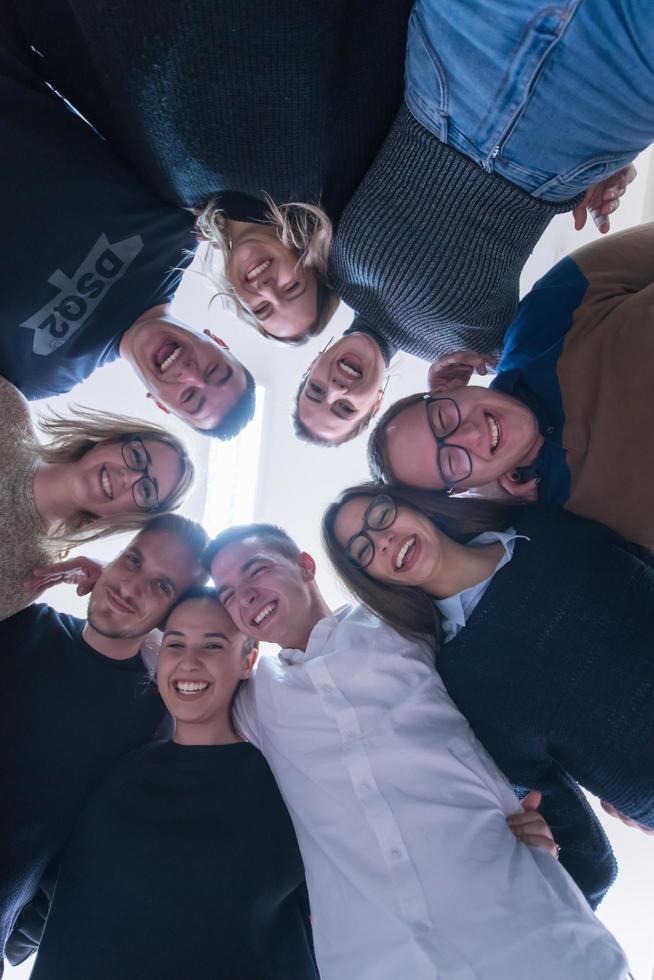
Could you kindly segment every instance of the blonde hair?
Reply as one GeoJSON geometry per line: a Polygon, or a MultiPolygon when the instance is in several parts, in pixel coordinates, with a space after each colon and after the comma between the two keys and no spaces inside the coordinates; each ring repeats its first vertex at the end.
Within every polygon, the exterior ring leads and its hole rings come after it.
{"type": "Polygon", "coordinates": [[[78,511],[61,521],[49,537],[61,542],[64,549],[121,531],[139,530],[151,520],[153,515],[172,511],[180,505],[192,483],[194,476],[194,466],[183,443],[174,435],[160,426],[140,419],[103,412],[80,406],[73,406],[75,418],[67,418],[56,413],[43,417],[39,422],[39,428],[49,439],[45,444],[34,442],[31,447],[42,463],[63,464],[76,462],[95,446],[104,443],[119,442],[126,438],[152,439],[169,446],[178,454],[180,462],[179,478],[172,492],[152,510],[99,517],[85,511],[78,511]]]}
{"type": "Polygon", "coordinates": [[[274,227],[277,239],[285,248],[298,253],[298,266],[315,271],[318,283],[317,301],[318,311],[315,321],[301,336],[290,338],[278,338],[268,332],[245,303],[238,296],[225,271],[225,266],[231,247],[227,226],[229,220],[214,197],[205,206],[194,210],[196,217],[195,227],[201,238],[222,252],[224,263],[222,269],[217,269],[210,256],[206,268],[206,275],[216,287],[219,295],[229,299],[239,317],[253,326],[265,337],[289,344],[302,344],[321,332],[333,316],[340,302],[340,298],[330,285],[328,278],[328,262],[333,232],[331,220],[323,209],[317,205],[295,202],[277,205],[268,195],[264,195],[267,208],[265,223],[274,227]]]}

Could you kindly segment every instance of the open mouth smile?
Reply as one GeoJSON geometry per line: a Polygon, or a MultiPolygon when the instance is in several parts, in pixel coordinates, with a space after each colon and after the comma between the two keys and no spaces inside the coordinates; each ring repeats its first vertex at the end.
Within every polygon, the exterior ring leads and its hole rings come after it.
{"type": "Polygon", "coordinates": [[[415,535],[412,535],[406,539],[395,556],[394,567],[396,571],[407,571],[414,563],[420,551],[420,547],[415,535]]]}
{"type": "Polygon", "coordinates": [[[495,452],[499,444],[501,436],[501,429],[497,420],[491,413],[485,412],[484,414],[489,428],[490,436],[490,449],[491,453],[495,452]]]}
{"type": "Polygon", "coordinates": [[[205,692],[210,686],[209,682],[203,681],[194,681],[178,680],[173,682],[173,686],[178,696],[186,698],[196,698],[205,692]]]}
{"type": "Polygon", "coordinates": [[[273,600],[265,605],[250,621],[250,626],[256,626],[258,627],[265,623],[269,618],[275,614],[278,604],[278,600],[273,600]]]}
{"type": "Polygon", "coordinates": [[[175,362],[184,349],[179,345],[172,341],[168,341],[157,350],[154,360],[159,373],[165,373],[175,362]]]}
{"type": "Polygon", "coordinates": [[[363,372],[358,364],[349,354],[337,361],[337,365],[339,368],[345,375],[354,380],[360,380],[363,376],[363,372]]]}
{"type": "Polygon", "coordinates": [[[272,259],[264,259],[246,273],[245,279],[249,282],[251,282],[266,271],[272,264],[272,259]]]}
{"type": "Polygon", "coordinates": [[[102,492],[108,499],[113,500],[114,496],[111,481],[107,470],[105,466],[102,466],[100,474],[100,484],[102,492]]]}

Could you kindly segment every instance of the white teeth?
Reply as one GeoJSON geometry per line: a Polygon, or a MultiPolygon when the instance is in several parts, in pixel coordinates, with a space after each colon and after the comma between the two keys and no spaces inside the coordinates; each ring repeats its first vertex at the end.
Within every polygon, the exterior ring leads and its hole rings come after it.
{"type": "Polygon", "coordinates": [[[162,363],[160,366],[160,371],[165,372],[174,362],[182,351],[182,348],[178,346],[172,352],[162,363]]]}
{"type": "Polygon", "coordinates": [[[266,605],[254,619],[254,625],[260,625],[262,621],[270,615],[270,613],[274,611],[275,607],[275,603],[270,603],[266,605]]]}
{"type": "Polygon", "coordinates": [[[415,543],[415,536],[413,536],[407,540],[400,550],[396,558],[395,563],[395,567],[399,570],[403,565],[406,556],[408,551],[415,543]]]}
{"type": "Polygon", "coordinates": [[[209,685],[207,682],[175,682],[175,687],[178,693],[187,694],[192,694],[199,693],[207,689],[209,685]]]}
{"type": "Polygon", "coordinates": [[[264,271],[268,268],[272,260],[266,259],[254,268],[247,273],[246,278],[248,281],[252,281],[254,279],[264,271]]]}
{"type": "Polygon", "coordinates": [[[361,372],[354,369],[348,364],[344,360],[339,360],[339,366],[343,372],[353,378],[358,379],[361,377],[361,372]]]}
{"type": "Polygon", "coordinates": [[[103,490],[107,497],[111,499],[112,497],[111,489],[111,485],[106,469],[102,470],[101,482],[103,490]]]}
{"type": "Polygon", "coordinates": [[[491,435],[491,451],[497,447],[499,440],[499,427],[492,415],[486,412],[486,416],[491,435]]]}

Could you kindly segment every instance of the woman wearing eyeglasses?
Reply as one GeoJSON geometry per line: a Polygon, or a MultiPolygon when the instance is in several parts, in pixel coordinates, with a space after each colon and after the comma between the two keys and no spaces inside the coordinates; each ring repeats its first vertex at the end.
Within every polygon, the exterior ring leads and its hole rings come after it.
{"type": "Polygon", "coordinates": [[[654,828],[654,661],[651,654],[654,631],[654,567],[651,556],[599,525],[554,507],[507,505],[475,498],[453,498],[428,491],[368,484],[347,489],[327,510],[323,523],[324,544],[337,572],[355,596],[392,627],[407,636],[426,635],[433,639],[437,667],[451,695],[495,761],[518,789],[543,789],[542,812],[561,845],[561,860],[594,905],[614,878],[615,867],[608,844],[579,787],[584,787],[639,824],[654,828]]]}
{"type": "Polygon", "coordinates": [[[51,416],[39,424],[49,440],[43,445],[37,441],[26,401],[14,386],[0,377],[0,407],[3,423],[0,433],[0,508],[3,530],[0,551],[0,620],[8,617],[27,605],[35,596],[24,585],[35,567],[50,563],[54,556],[78,544],[117,532],[140,528],[153,514],[174,510],[181,502],[193,479],[193,465],[182,443],[169,432],[145,421],[78,408],[74,419],[51,416]]]}

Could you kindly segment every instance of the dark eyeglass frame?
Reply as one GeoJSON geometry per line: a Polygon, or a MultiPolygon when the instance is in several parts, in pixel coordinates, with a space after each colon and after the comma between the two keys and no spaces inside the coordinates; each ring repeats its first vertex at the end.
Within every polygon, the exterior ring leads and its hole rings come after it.
{"type": "Polygon", "coordinates": [[[470,478],[472,471],[472,460],[468,451],[465,447],[447,441],[461,426],[461,417],[458,405],[455,400],[449,397],[435,397],[427,393],[423,397],[425,404],[428,424],[437,447],[436,452],[436,465],[445,490],[450,491],[455,486],[470,478]],[[468,462],[468,474],[453,480],[446,479],[441,462],[441,453],[445,445],[463,452],[468,462]],[[431,414],[430,406],[438,402],[450,402],[454,407],[457,421],[453,427],[443,434],[437,434],[431,414]]]}
{"type": "Polygon", "coordinates": [[[121,447],[121,455],[124,463],[131,471],[144,473],[144,475],[132,485],[131,490],[134,502],[138,509],[144,512],[154,512],[158,510],[159,506],[159,501],[157,485],[150,475],[147,467],[151,464],[151,460],[142,440],[140,437],[123,437],[123,441],[121,447]],[[132,443],[136,445],[146,461],[143,467],[135,466],[130,463],[126,455],[126,450],[132,443]],[[143,506],[137,498],[137,487],[148,487],[154,495],[154,504],[147,506],[143,506]]]}
{"type": "Polygon", "coordinates": [[[385,530],[392,526],[397,517],[398,508],[394,500],[386,494],[378,494],[372,498],[363,515],[363,524],[361,530],[349,538],[343,549],[347,559],[358,568],[365,569],[373,562],[375,554],[375,546],[373,541],[367,533],[368,529],[378,531],[385,530]],[[368,522],[372,512],[380,503],[390,505],[392,517],[381,524],[373,526],[368,522]],[[351,547],[358,538],[364,538],[371,548],[369,561],[362,562],[352,554],[351,547]]]}

